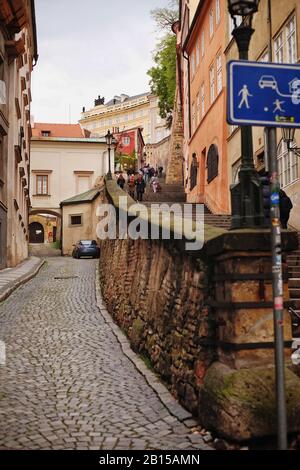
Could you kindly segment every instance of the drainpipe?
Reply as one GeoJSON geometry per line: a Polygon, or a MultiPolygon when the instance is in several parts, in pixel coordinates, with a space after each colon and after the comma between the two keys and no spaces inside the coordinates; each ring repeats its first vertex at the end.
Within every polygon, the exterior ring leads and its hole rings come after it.
{"type": "Polygon", "coordinates": [[[63,206],[60,202],[61,214],[61,231],[60,235],[61,249],[61,256],[63,256],[63,206]]]}

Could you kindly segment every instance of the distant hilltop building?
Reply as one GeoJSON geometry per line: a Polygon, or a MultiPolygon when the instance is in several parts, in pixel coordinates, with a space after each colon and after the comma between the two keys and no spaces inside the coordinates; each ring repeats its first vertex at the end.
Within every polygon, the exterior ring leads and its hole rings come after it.
{"type": "Polygon", "coordinates": [[[99,137],[106,135],[108,129],[115,133],[119,133],[134,128],[142,128],[143,138],[146,144],[151,143],[156,143],[168,136],[170,132],[166,128],[165,120],[159,116],[158,98],[149,92],[131,96],[124,94],[116,95],[105,104],[105,98],[100,95],[95,99],[95,106],[87,112],[84,107],[79,122],[82,128],[91,132],[92,136],[99,137]]]}

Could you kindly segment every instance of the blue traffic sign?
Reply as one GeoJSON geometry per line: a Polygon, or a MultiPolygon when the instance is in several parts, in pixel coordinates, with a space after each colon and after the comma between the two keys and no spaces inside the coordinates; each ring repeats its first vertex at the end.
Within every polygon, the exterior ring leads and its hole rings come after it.
{"type": "Polygon", "coordinates": [[[300,127],[300,65],[266,63],[245,61],[231,61],[227,64],[228,84],[227,109],[227,122],[230,124],[281,127],[300,127]]]}

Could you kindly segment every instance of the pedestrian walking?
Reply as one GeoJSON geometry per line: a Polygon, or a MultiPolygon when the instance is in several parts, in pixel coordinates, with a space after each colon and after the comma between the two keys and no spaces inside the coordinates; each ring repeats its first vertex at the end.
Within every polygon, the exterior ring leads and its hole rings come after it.
{"type": "Polygon", "coordinates": [[[128,192],[130,197],[135,198],[135,177],[132,173],[129,177],[128,182],[128,192]]]}
{"type": "Polygon", "coordinates": [[[152,177],[150,181],[150,184],[152,188],[152,191],[155,193],[157,193],[160,187],[159,184],[158,178],[156,172],[152,177]]]}
{"type": "Polygon", "coordinates": [[[125,179],[121,171],[117,179],[117,182],[118,186],[122,189],[124,189],[125,181],[125,179]]]}
{"type": "Polygon", "coordinates": [[[136,184],[136,186],[137,200],[141,202],[143,200],[143,196],[145,189],[145,183],[142,175],[139,175],[137,180],[135,184],[136,184]]]}
{"type": "Polygon", "coordinates": [[[282,189],[279,191],[280,207],[280,219],[281,225],[283,229],[287,229],[287,224],[290,216],[290,212],[293,207],[292,201],[291,200],[283,190],[282,189]]]}

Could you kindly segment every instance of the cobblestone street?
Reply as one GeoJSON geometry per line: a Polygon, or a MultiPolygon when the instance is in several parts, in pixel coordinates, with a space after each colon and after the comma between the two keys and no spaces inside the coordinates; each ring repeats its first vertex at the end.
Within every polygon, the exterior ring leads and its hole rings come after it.
{"type": "Polygon", "coordinates": [[[37,277],[19,289],[0,305],[0,339],[6,343],[7,363],[0,368],[0,449],[200,449],[206,447],[199,435],[193,435],[190,430],[167,410],[154,391],[122,351],[118,341],[97,307],[95,295],[95,270],[97,261],[65,258],[49,258],[37,277]]]}

